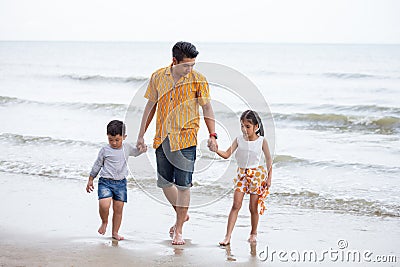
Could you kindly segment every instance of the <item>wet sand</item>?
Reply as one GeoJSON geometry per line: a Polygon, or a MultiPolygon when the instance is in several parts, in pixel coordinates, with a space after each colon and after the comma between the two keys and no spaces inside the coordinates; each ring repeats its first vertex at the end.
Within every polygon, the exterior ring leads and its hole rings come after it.
{"type": "MultiPolygon", "coordinates": [[[[128,203],[125,207],[123,221],[120,232],[127,240],[117,242],[111,238],[111,224],[105,236],[101,236],[97,232],[100,222],[97,209],[97,193],[87,194],[85,190],[86,182],[81,180],[70,180],[15,174],[2,173],[0,180],[0,191],[3,198],[0,208],[0,266],[168,266],[231,266],[233,262],[235,266],[251,266],[300,265],[290,259],[285,263],[275,255],[266,259],[264,253],[268,247],[268,252],[316,250],[319,258],[324,250],[333,250],[344,251],[348,249],[363,251],[368,249],[374,255],[397,255],[397,263],[385,263],[378,266],[396,266],[400,261],[400,223],[398,218],[363,216],[336,213],[329,211],[306,210],[295,207],[281,206],[269,207],[266,216],[260,216],[258,245],[251,245],[246,241],[250,230],[245,203],[242,209],[229,247],[218,247],[224,235],[231,198],[227,196],[214,204],[190,211],[190,219],[184,229],[185,246],[172,246],[167,230],[173,223],[174,217],[171,208],[153,200],[137,188],[128,188],[128,203]],[[219,209],[223,211],[218,217],[206,215],[210,209],[219,209]],[[338,249],[338,242],[341,238],[347,242],[347,249],[338,249]]],[[[340,265],[349,263],[324,259],[323,265],[340,265]]],[[[300,262],[305,266],[311,262],[300,262]]]]}

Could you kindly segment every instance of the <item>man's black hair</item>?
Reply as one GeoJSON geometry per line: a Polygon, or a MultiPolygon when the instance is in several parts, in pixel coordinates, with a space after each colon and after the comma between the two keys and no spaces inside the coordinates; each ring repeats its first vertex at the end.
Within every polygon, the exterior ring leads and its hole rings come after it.
{"type": "Polygon", "coordinates": [[[192,44],[188,42],[186,42],[180,41],[175,44],[172,49],[172,54],[174,58],[178,61],[178,63],[182,61],[184,57],[189,58],[196,58],[199,52],[197,51],[195,46],[192,44]]]}

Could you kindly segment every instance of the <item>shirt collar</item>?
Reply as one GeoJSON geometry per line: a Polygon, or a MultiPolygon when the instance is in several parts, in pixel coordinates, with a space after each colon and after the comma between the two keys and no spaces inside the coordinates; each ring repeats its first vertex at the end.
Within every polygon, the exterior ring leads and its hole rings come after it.
{"type": "MultiPolygon", "coordinates": [[[[168,75],[172,75],[171,69],[173,65],[172,63],[167,67],[166,68],[165,74],[168,75]]],[[[184,79],[189,79],[189,77],[190,73],[186,74],[188,75],[182,76],[184,79]]]]}

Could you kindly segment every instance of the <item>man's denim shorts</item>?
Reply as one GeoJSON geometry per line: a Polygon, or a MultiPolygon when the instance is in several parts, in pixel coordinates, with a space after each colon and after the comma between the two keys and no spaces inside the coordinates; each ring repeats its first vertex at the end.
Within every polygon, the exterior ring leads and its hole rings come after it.
{"type": "Polygon", "coordinates": [[[169,138],[167,137],[159,147],[155,151],[156,155],[157,169],[157,186],[162,188],[172,186],[174,183],[177,187],[177,188],[182,190],[190,188],[192,185],[192,176],[194,169],[194,165],[196,157],[196,146],[192,146],[184,149],[172,152],[170,150],[169,138]]]}
{"type": "Polygon", "coordinates": [[[124,202],[127,202],[127,180],[125,179],[120,180],[116,180],[104,178],[100,177],[98,184],[98,198],[100,199],[112,197],[112,199],[124,202]]]}

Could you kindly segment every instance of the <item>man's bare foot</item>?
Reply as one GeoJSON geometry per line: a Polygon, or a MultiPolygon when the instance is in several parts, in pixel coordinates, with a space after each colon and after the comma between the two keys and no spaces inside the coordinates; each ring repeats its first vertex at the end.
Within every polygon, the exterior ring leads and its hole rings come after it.
{"type": "Polygon", "coordinates": [[[226,246],[230,244],[230,237],[225,237],[223,241],[219,242],[219,245],[224,246],[226,246]]]}
{"type": "Polygon", "coordinates": [[[257,234],[250,234],[250,237],[248,238],[248,242],[252,243],[256,243],[257,241],[257,234]]]}
{"type": "MultiPolygon", "coordinates": [[[[175,231],[176,225],[174,224],[169,230],[169,234],[172,239],[175,231]]],[[[187,213],[185,221],[186,223],[189,219],[189,215],[187,213]]]]}
{"type": "Polygon", "coordinates": [[[183,245],[185,244],[185,240],[183,239],[182,234],[175,233],[177,232],[175,230],[174,235],[172,242],[172,245],[183,245]]]}
{"type": "Polygon", "coordinates": [[[98,231],[99,234],[104,235],[106,233],[107,223],[103,222],[99,228],[98,231]]]}
{"type": "Polygon", "coordinates": [[[114,239],[119,241],[124,240],[124,237],[117,234],[113,234],[112,237],[114,239]]]}

